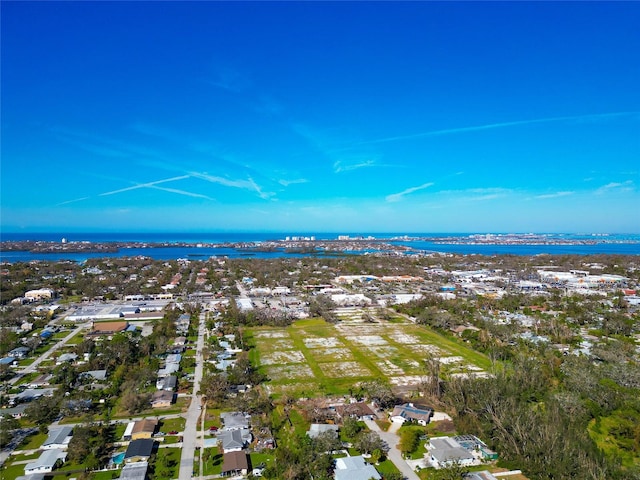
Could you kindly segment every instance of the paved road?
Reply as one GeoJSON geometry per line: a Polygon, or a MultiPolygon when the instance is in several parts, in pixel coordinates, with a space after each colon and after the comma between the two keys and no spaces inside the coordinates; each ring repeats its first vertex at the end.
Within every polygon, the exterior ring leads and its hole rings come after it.
{"type": "Polygon", "coordinates": [[[411,468],[403,458],[401,453],[397,446],[399,442],[399,438],[397,434],[398,424],[392,422],[391,426],[387,432],[381,430],[374,420],[364,420],[369,429],[379,434],[383,441],[387,443],[390,449],[388,453],[388,457],[400,471],[407,480],[420,480],[418,476],[411,468]]]}
{"type": "MultiPolygon", "coordinates": [[[[204,311],[199,317],[198,338],[196,348],[196,362],[192,398],[188,411],[186,413],[186,424],[183,434],[182,453],[179,471],[179,480],[190,480],[194,475],[194,458],[197,439],[197,435],[198,419],[205,410],[201,410],[201,397],[198,393],[200,389],[200,385],[203,375],[203,355],[205,322],[206,314],[204,311]]],[[[202,441],[198,446],[202,447],[202,441]]]]}
{"type": "Polygon", "coordinates": [[[89,322],[78,326],[66,336],[55,344],[45,352],[37,358],[29,365],[20,370],[20,375],[14,377],[7,382],[12,385],[25,375],[36,371],[39,364],[46,360],[56,351],[62,347],[73,337],[85,328],[89,328],[91,324],[89,322]]]}

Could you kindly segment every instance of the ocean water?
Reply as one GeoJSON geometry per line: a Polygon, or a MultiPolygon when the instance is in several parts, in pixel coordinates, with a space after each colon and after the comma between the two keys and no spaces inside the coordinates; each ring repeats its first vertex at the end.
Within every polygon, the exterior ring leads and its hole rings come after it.
{"type": "MultiPolygon", "coordinates": [[[[118,252],[104,253],[34,253],[27,251],[0,251],[0,261],[13,263],[35,260],[68,260],[82,262],[90,258],[146,256],[158,260],[167,260],[181,258],[206,259],[212,256],[225,256],[231,258],[296,258],[309,256],[309,254],[291,253],[282,250],[259,252],[229,247],[222,244],[246,242],[261,242],[273,240],[282,240],[288,237],[314,237],[318,240],[335,240],[341,233],[277,232],[240,233],[236,232],[210,233],[68,233],[64,232],[46,233],[4,233],[0,234],[0,241],[40,240],[60,243],[64,237],[68,242],[82,241],[91,242],[121,242],[164,243],[169,245],[157,248],[122,248],[118,252]],[[212,247],[205,244],[216,244],[220,247],[212,247]],[[206,246],[197,247],[198,243],[206,246]]],[[[527,255],[550,254],[555,255],[576,254],[580,255],[605,254],[640,255],[640,235],[548,234],[548,240],[569,240],[577,242],[596,242],[565,245],[540,245],[512,244],[508,245],[456,243],[439,243],[437,239],[467,237],[471,234],[433,233],[357,233],[350,236],[374,237],[378,240],[393,240],[393,244],[408,246],[419,251],[467,254],[496,255],[500,254],[527,255]]],[[[364,252],[344,252],[358,254],[364,252]]]]}

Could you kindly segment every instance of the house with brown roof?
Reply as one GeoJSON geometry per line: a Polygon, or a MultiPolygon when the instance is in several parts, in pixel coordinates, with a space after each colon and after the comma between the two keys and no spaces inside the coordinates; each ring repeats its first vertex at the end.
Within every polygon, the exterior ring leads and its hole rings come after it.
{"type": "Polygon", "coordinates": [[[349,417],[354,418],[360,421],[365,420],[373,420],[376,416],[372,409],[364,402],[358,402],[356,403],[351,403],[349,404],[336,406],[335,409],[338,414],[340,418],[345,419],[349,417]]]}
{"type": "Polygon", "coordinates": [[[246,475],[248,472],[248,463],[247,454],[241,450],[223,454],[223,463],[221,473],[223,476],[242,475],[246,475]]]}
{"type": "Polygon", "coordinates": [[[129,325],[127,321],[113,321],[109,322],[93,322],[92,328],[90,334],[95,335],[107,335],[117,333],[126,330],[129,325]]]}
{"type": "Polygon", "coordinates": [[[131,435],[131,440],[144,439],[148,439],[152,437],[156,430],[158,424],[157,420],[153,419],[145,419],[135,422],[131,435]]]}
{"type": "Polygon", "coordinates": [[[154,392],[152,396],[151,401],[152,408],[157,408],[168,407],[172,405],[174,400],[174,392],[162,390],[160,391],[154,392]]]}

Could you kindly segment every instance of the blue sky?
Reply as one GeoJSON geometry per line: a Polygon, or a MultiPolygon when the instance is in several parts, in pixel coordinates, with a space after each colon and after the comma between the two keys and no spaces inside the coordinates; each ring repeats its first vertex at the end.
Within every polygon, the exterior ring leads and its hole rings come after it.
{"type": "Polygon", "coordinates": [[[443,2],[278,2],[159,2],[2,2],[1,228],[5,231],[264,231],[307,232],[595,232],[640,233],[640,2],[443,2]]]}

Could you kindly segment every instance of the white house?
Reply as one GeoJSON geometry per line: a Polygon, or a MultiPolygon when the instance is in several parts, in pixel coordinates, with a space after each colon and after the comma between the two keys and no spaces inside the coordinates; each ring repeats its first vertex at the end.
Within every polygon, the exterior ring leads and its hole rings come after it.
{"type": "Polygon", "coordinates": [[[51,472],[55,468],[63,463],[66,458],[66,452],[58,449],[54,449],[50,450],[45,450],[38,459],[25,465],[24,470],[26,475],[51,472]]]}
{"type": "Polygon", "coordinates": [[[59,450],[63,450],[67,449],[70,441],[72,437],[73,427],[69,426],[63,426],[59,427],[51,427],[48,433],[48,437],[42,445],[40,449],[47,450],[51,450],[55,449],[59,450]]]}
{"type": "Polygon", "coordinates": [[[336,459],[334,475],[335,480],[381,480],[382,478],[373,465],[367,463],[362,456],[357,456],[353,457],[345,457],[336,459]]]}
{"type": "Polygon", "coordinates": [[[461,466],[467,466],[479,463],[472,453],[463,447],[454,439],[450,437],[432,437],[427,446],[430,463],[436,468],[443,468],[456,463],[461,466]]]}
{"type": "Polygon", "coordinates": [[[32,301],[36,301],[45,299],[49,299],[53,298],[55,292],[51,289],[46,289],[42,289],[32,290],[26,292],[24,296],[27,300],[32,301]]]}

